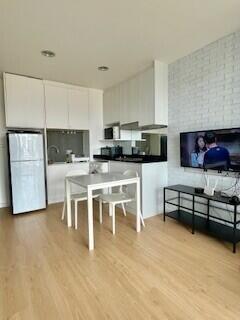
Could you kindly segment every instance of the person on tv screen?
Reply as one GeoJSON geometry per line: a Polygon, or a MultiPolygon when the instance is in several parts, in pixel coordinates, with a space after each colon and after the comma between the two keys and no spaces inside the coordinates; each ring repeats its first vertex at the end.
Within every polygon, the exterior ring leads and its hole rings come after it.
{"type": "Polygon", "coordinates": [[[208,150],[206,152],[204,156],[203,166],[205,169],[209,169],[228,170],[230,167],[230,158],[229,151],[224,147],[217,145],[217,141],[215,133],[211,131],[207,132],[204,137],[206,144],[208,150]]]}
{"type": "Polygon", "coordinates": [[[195,146],[194,150],[191,154],[191,161],[192,167],[203,167],[203,165],[204,155],[207,150],[206,145],[204,139],[205,138],[201,135],[197,137],[195,141],[195,146]]]}

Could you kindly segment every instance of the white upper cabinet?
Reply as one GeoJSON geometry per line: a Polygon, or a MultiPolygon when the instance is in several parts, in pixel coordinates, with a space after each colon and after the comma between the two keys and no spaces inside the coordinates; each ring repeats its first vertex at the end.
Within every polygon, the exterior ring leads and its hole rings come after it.
{"type": "Polygon", "coordinates": [[[48,81],[44,81],[45,89],[45,95],[46,117],[46,127],[49,128],[78,129],[89,129],[89,89],[76,86],[67,85],[60,83],[48,81]]]}
{"type": "Polygon", "coordinates": [[[89,90],[85,88],[78,88],[74,89],[69,89],[68,92],[68,96],[69,116],[69,127],[72,129],[89,129],[89,90]]]}
{"type": "Polygon", "coordinates": [[[103,106],[104,104],[103,113],[104,125],[107,125],[115,123],[120,121],[120,88],[121,87],[117,86],[111,88],[104,91],[103,98],[103,106]]]}
{"type": "Polygon", "coordinates": [[[118,120],[120,123],[121,124],[129,123],[130,122],[129,111],[129,85],[127,81],[122,83],[119,86],[119,106],[121,110],[119,119],[118,120]]]}
{"type": "MultiPolygon", "coordinates": [[[[100,124],[102,131],[103,94],[102,90],[98,90],[46,80],[41,80],[12,74],[4,73],[5,116],[7,127],[36,128],[74,129],[75,130],[90,130],[91,126],[89,109],[90,103],[94,103],[94,107],[99,108],[94,115],[91,110],[91,116],[95,119],[94,121],[100,124]]],[[[116,117],[108,118],[117,120],[120,117],[118,112],[116,117]]],[[[113,101],[118,99],[116,94],[113,101]]]]}
{"type": "Polygon", "coordinates": [[[154,124],[155,121],[154,116],[154,112],[155,108],[154,103],[154,69],[155,68],[151,67],[139,75],[139,117],[138,115],[139,126],[154,124]]]}
{"type": "Polygon", "coordinates": [[[57,83],[45,81],[44,83],[45,87],[45,96],[46,118],[46,127],[49,128],[56,128],[67,129],[69,128],[68,111],[68,92],[67,88],[63,85],[57,83]]]}
{"type": "Polygon", "coordinates": [[[154,98],[155,106],[154,110],[155,114],[155,123],[157,123],[162,124],[167,126],[168,124],[168,65],[164,63],[158,62],[160,61],[155,61],[154,64],[154,98]]]}
{"type": "Polygon", "coordinates": [[[155,60],[153,66],[149,68],[143,72],[139,75],[140,80],[139,97],[139,126],[159,125],[164,126],[168,126],[168,65],[155,60]]]}
{"type": "Polygon", "coordinates": [[[44,128],[45,124],[44,103],[44,96],[43,81],[39,79],[31,78],[12,74],[4,73],[4,84],[5,106],[6,126],[9,127],[37,128],[44,128]]]}
{"type": "Polygon", "coordinates": [[[134,122],[138,122],[140,126],[158,125],[159,126],[167,126],[168,104],[168,65],[158,61],[154,61],[153,65],[144,71],[132,78],[104,91],[103,109],[104,111],[104,123],[106,126],[115,122],[120,122],[120,124],[125,124],[134,122]]]}
{"type": "Polygon", "coordinates": [[[128,90],[127,94],[128,94],[127,98],[128,102],[128,107],[127,112],[129,116],[129,121],[130,123],[138,121],[139,117],[139,110],[140,104],[139,106],[140,99],[139,93],[140,94],[139,80],[139,76],[135,76],[137,77],[132,78],[127,82],[128,84],[128,90]]]}
{"type": "Polygon", "coordinates": [[[100,148],[104,146],[105,145],[101,142],[99,141],[103,139],[103,91],[98,89],[89,89],[89,126],[90,130],[89,134],[90,142],[90,158],[93,159],[93,154],[95,154],[99,153],[100,148]]]}

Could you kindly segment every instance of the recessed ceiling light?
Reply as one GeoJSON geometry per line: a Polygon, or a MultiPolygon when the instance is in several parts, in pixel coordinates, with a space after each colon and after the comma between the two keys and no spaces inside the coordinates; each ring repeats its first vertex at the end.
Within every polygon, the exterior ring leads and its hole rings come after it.
{"type": "Polygon", "coordinates": [[[109,67],[105,66],[99,66],[98,69],[100,71],[108,71],[109,69],[109,67]]]}
{"type": "Polygon", "coordinates": [[[40,52],[42,53],[41,54],[46,57],[51,57],[49,58],[54,57],[55,57],[55,53],[52,51],[48,50],[44,50],[40,52]]]}

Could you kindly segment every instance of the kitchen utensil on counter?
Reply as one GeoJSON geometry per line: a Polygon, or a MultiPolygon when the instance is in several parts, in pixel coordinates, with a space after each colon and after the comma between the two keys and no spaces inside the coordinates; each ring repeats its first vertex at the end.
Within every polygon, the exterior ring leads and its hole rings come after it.
{"type": "Polygon", "coordinates": [[[106,147],[101,148],[101,156],[106,156],[110,158],[113,158],[118,157],[122,155],[122,148],[121,146],[117,146],[111,147],[106,146],[106,147]]]}
{"type": "Polygon", "coordinates": [[[66,149],[66,162],[68,163],[72,162],[72,150],[68,149],[67,151],[66,149]]]}

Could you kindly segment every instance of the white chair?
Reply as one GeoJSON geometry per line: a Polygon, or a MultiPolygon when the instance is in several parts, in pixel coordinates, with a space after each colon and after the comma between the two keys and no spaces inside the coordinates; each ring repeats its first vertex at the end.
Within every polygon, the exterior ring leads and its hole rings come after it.
{"type": "MultiPolygon", "coordinates": [[[[87,192],[84,190],[86,189],[81,188],[82,190],[81,192],[73,194],[71,194],[71,201],[74,201],[74,205],[75,211],[74,209],[75,215],[75,229],[77,229],[78,225],[78,203],[82,201],[86,201],[87,199],[87,192]]],[[[65,192],[66,190],[66,179],[69,177],[84,175],[88,174],[88,172],[80,169],[81,170],[74,170],[67,173],[65,177],[65,192]]],[[[66,198],[65,196],[64,201],[62,213],[62,217],[61,219],[63,220],[65,216],[66,204],[66,198]]],[[[94,194],[93,197],[94,198],[98,197],[100,195],[98,194],[94,194]]]]}
{"type": "MultiPolygon", "coordinates": [[[[109,215],[112,216],[112,233],[115,234],[115,206],[119,204],[121,204],[123,211],[123,212],[126,217],[126,212],[124,204],[129,202],[136,201],[136,189],[133,194],[129,192],[129,188],[126,184],[126,186],[121,186],[119,192],[116,192],[107,194],[103,194],[99,195],[99,219],[101,224],[102,224],[103,218],[102,211],[103,203],[108,203],[109,205],[109,215]]],[[[138,173],[134,171],[130,170],[128,170],[123,173],[125,176],[132,177],[138,177],[138,173]]],[[[145,226],[142,214],[140,216],[142,225],[145,226]]]]}

